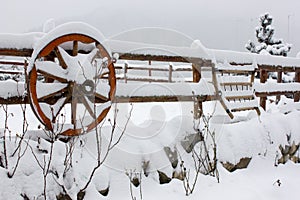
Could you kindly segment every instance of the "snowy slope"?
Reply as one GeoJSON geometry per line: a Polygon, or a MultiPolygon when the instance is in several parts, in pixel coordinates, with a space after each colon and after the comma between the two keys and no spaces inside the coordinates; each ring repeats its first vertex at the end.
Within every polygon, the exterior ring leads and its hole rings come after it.
{"type": "MultiPolygon", "coordinates": [[[[97,170],[91,183],[87,189],[85,199],[131,199],[129,179],[126,173],[137,177],[141,176],[141,187],[132,186],[132,195],[139,199],[141,190],[143,199],[197,199],[201,198],[218,199],[275,199],[291,199],[297,195],[297,186],[300,182],[297,175],[300,171],[299,165],[289,161],[285,165],[273,166],[280,155],[279,145],[286,145],[293,141],[300,143],[299,122],[300,112],[291,100],[283,98],[278,106],[271,104],[267,112],[263,112],[261,117],[257,117],[255,113],[247,113],[238,118],[243,121],[230,122],[218,103],[212,102],[204,104],[206,114],[211,113],[214,107],[217,106],[209,127],[216,132],[217,153],[220,184],[215,177],[200,174],[193,194],[186,196],[182,181],[174,179],[168,184],[160,185],[157,169],[170,176],[173,170],[163,148],[167,146],[172,148],[176,146],[187,168],[193,174],[193,163],[191,159],[191,154],[187,154],[181,147],[179,142],[183,137],[195,132],[191,111],[193,105],[189,103],[146,103],[134,104],[131,116],[125,133],[120,142],[110,153],[104,164],[97,170]],[[237,163],[241,157],[253,157],[247,169],[237,170],[231,173],[221,166],[221,162],[237,163]],[[141,162],[150,160],[148,178],[143,174],[141,162]],[[109,185],[109,192],[106,198],[97,191],[106,189],[109,185]],[[288,142],[287,135],[291,136],[288,142]]],[[[0,199],[24,199],[19,194],[24,194],[31,199],[43,199],[43,172],[37,163],[36,158],[43,166],[43,159],[48,158],[51,144],[42,139],[38,142],[34,137],[37,133],[43,136],[43,131],[37,129],[38,123],[28,117],[32,128],[37,130],[27,132],[27,137],[31,137],[28,141],[31,146],[32,150],[28,148],[15,174],[12,178],[8,178],[6,174],[12,172],[16,160],[10,157],[8,170],[0,168],[1,185],[0,183],[0,199]]],[[[88,177],[96,163],[96,146],[95,133],[90,133],[75,140],[75,147],[73,158],[73,168],[63,177],[66,144],[58,141],[54,143],[52,164],[50,168],[54,174],[50,174],[47,179],[47,191],[48,199],[55,199],[56,195],[63,190],[58,184],[63,185],[70,196],[75,199],[78,191],[87,182],[88,177]]],[[[126,123],[126,118],[130,112],[131,106],[127,104],[119,104],[118,122],[114,140],[120,135],[126,123]]],[[[20,134],[22,124],[13,126],[14,121],[21,118],[19,106],[11,106],[9,112],[16,113],[10,118],[8,123],[12,131],[20,134]]],[[[110,137],[111,127],[107,120],[101,130],[103,138],[103,151],[110,137]]],[[[12,152],[16,145],[14,138],[9,143],[8,151],[12,152]]],[[[114,113],[110,112],[108,119],[113,117],[114,113]]],[[[6,130],[2,128],[2,134],[6,130]]],[[[25,142],[23,148],[27,147],[25,142]]]]}

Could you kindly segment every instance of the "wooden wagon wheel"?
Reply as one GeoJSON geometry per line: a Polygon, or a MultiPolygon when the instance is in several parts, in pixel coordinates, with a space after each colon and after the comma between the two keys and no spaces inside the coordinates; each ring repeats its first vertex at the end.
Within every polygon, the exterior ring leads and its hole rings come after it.
{"type": "Polygon", "coordinates": [[[92,37],[87,35],[76,33],[72,33],[59,36],[43,46],[35,55],[32,59],[33,63],[28,75],[27,87],[32,109],[43,125],[50,131],[55,132],[65,136],[76,136],[90,131],[96,127],[106,116],[110,108],[114,95],[116,83],[114,67],[109,53],[99,41],[92,37]],[[67,108],[72,111],[68,119],[64,113],[67,108]]]}

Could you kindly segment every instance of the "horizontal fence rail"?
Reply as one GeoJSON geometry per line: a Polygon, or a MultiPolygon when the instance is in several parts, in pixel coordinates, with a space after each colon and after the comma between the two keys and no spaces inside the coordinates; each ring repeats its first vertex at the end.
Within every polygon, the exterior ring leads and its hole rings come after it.
{"type": "MultiPolygon", "coordinates": [[[[119,52],[112,52],[115,53],[120,53],[120,59],[128,60],[147,61],[149,62],[147,66],[143,65],[139,66],[133,66],[128,63],[121,64],[116,63],[115,69],[123,72],[116,78],[125,82],[131,81],[152,82],[172,83],[177,81],[174,77],[174,73],[191,72],[191,80],[185,82],[198,82],[202,79],[201,68],[205,67],[206,70],[214,65],[214,64],[211,60],[198,58],[188,59],[178,56],[169,56],[149,55],[135,54],[119,52]],[[184,67],[183,68],[175,67],[169,62],[181,62],[190,63],[190,68],[184,67]],[[130,72],[139,71],[137,70],[148,72],[147,76],[134,77],[130,72]],[[151,63],[156,61],[168,63],[168,67],[160,67],[152,66],[151,63]],[[168,76],[158,79],[153,75],[156,72],[166,72],[168,76]]],[[[260,98],[260,106],[265,109],[266,107],[266,101],[268,96],[276,96],[276,101],[279,101],[281,95],[288,95],[293,97],[295,102],[300,101],[300,89],[294,85],[287,86],[281,86],[287,83],[282,83],[282,74],[288,72],[294,72],[294,83],[300,83],[300,67],[296,66],[284,66],[281,64],[275,65],[277,64],[257,64],[256,75],[259,74],[260,79],[260,83],[256,84],[260,89],[255,91],[256,96],[260,98]],[[272,90],[268,90],[265,84],[268,83],[268,75],[270,72],[277,73],[277,85],[273,84],[272,90]]],[[[29,48],[27,49],[6,49],[0,47],[0,55],[5,56],[15,57],[27,59],[32,55],[33,50],[29,48]]],[[[9,70],[1,69],[0,74],[20,75],[24,74],[28,62],[0,60],[0,65],[24,66],[24,70],[9,70]]],[[[29,103],[24,96],[19,100],[17,96],[10,96],[12,97],[0,99],[0,103],[29,103]]],[[[231,61],[230,64],[235,65],[249,65],[247,61],[244,63],[231,61]]],[[[204,99],[207,100],[216,99],[213,97],[204,99]]],[[[144,99],[147,101],[149,97],[144,99]]],[[[142,98],[138,98],[142,101],[142,98]]],[[[155,97],[151,101],[155,100],[155,97]]]]}

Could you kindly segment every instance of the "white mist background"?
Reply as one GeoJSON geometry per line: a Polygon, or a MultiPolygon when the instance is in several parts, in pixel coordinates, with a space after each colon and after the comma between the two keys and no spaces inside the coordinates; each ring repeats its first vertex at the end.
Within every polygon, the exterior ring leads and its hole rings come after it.
{"type": "Polygon", "coordinates": [[[102,32],[106,37],[110,37],[121,32],[136,28],[147,27],[158,27],[172,29],[179,31],[195,39],[198,39],[208,48],[241,51],[246,51],[244,47],[245,43],[250,39],[255,41],[255,35],[254,30],[258,23],[258,16],[268,11],[273,17],[273,25],[275,28],[275,37],[281,38],[286,42],[293,44],[292,50],[289,56],[295,56],[300,50],[300,14],[298,13],[300,5],[300,1],[296,0],[275,1],[271,0],[247,0],[243,1],[237,0],[212,0],[208,1],[200,0],[188,0],[184,1],[164,0],[165,1],[157,0],[148,1],[142,0],[112,0],[108,1],[98,0],[53,0],[49,1],[29,0],[25,1],[15,0],[6,0],[1,2],[1,10],[0,14],[1,20],[0,33],[19,33],[35,31],[42,31],[43,23],[52,17],[57,25],[69,21],[81,21],[86,22],[94,26],[102,32]]]}

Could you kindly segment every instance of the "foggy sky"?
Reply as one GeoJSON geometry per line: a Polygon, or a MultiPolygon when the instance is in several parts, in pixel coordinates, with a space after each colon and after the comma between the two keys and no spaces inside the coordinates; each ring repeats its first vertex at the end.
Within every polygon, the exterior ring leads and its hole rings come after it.
{"type": "Polygon", "coordinates": [[[98,28],[104,35],[108,37],[130,29],[144,27],[159,27],[171,29],[181,32],[194,39],[198,39],[208,48],[246,51],[244,47],[245,43],[250,39],[255,40],[254,30],[258,23],[258,16],[268,11],[273,17],[273,25],[275,28],[275,38],[281,38],[286,42],[293,44],[292,51],[289,55],[294,57],[300,50],[300,15],[299,11],[300,5],[300,0],[287,0],[283,1],[273,0],[189,0],[182,1],[170,0],[105,0],[47,0],[43,1],[37,0],[5,0],[1,2],[1,9],[0,14],[1,20],[0,33],[19,33],[33,31],[41,31],[44,22],[51,18],[55,19],[57,25],[64,22],[71,21],[84,21],[98,28]]]}

